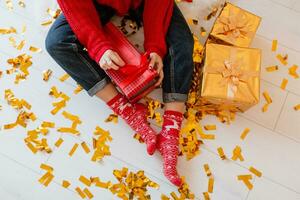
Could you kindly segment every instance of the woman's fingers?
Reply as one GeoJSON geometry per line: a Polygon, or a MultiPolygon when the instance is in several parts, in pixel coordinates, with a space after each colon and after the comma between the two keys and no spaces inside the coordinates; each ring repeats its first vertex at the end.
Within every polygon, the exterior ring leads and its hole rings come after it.
{"type": "Polygon", "coordinates": [[[162,70],[161,70],[159,74],[159,78],[155,85],[156,87],[160,85],[162,83],[164,76],[164,74],[162,70]]]}
{"type": "Polygon", "coordinates": [[[112,69],[117,70],[120,68],[115,64],[114,63],[112,60],[108,59],[107,63],[108,67],[108,69],[112,69]]]}
{"type": "Polygon", "coordinates": [[[116,65],[120,66],[124,66],[125,64],[125,63],[122,59],[118,54],[119,53],[113,52],[114,53],[110,54],[110,58],[116,65]]]}

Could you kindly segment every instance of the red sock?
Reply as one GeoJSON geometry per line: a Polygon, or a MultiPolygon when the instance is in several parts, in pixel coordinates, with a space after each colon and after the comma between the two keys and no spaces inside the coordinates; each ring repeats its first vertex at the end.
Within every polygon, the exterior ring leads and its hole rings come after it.
{"type": "Polygon", "coordinates": [[[181,186],[182,182],[181,178],[180,177],[177,172],[177,161],[179,150],[179,134],[183,118],[183,114],[179,112],[175,111],[166,110],[163,117],[164,123],[163,121],[163,126],[162,130],[158,136],[158,149],[160,153],[161,153],[163,157],[164,163],[163,167],[164,173],[168,180],[172,182],[173,184],[177,186],[181,186]]]}
{"type": "Polygon", "coordinates": [[[121,94],[117,94],[114,98],[110,100],[107,104],[116,114],[123,118],[132,129],[141,135],[141,137],[146,144],[147,146],[147,150],[148,154],[152,155],[155,152],[156,148],[156,134],[154,130],[152,129],[147,121],[146,115],[147,111],[146,107],[142,104],[136,103],[137,104],[132,104],[121,94]]]}

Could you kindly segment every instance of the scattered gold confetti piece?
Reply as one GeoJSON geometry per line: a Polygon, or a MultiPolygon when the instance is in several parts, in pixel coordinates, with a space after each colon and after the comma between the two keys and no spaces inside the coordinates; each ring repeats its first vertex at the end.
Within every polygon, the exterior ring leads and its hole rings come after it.
{"type": "Polygon", "coordinates": [[[198,25],[198,21],[199,20],[190,18],[187,20],[189,25],[198,25]]]}
{"type": "Polygon", "coordinates": [[[225,160],[226,158],[226,156],[222,147],[219,147],[217,150],[219,155],[222,160],[225,160]]]}
{"type": "Polygon", "coordinates": [[[58,149],[60,147],[64,140],[61,138],[59,138],[55,143],[55,145],[58,149]]]}
{"type": "Polygon", "coordinates": [[[94,132],[94,135],[99,137],[97,139],[93,138],[93,146],[94,150],[95,150],[91,159],[91,160],[95,162],[101,160],[104,156],[108,156],[111,155],[110,148],[106,143],[110,141],[112,141],[112,137],[110,135],[109,131],[106,131],[101,128],[98,126],[97,126],[94,132]]]}
{"type": "Polygon", "coordinates": [[[32,53],[33,52],[38,53],[42,51],[42,50],[43,49],[32,46],[30,46],[29,49],[32,53]]]}
{"type": "Polygon", "coordinates": [[[206,174],[208,177],[212,175],[212,173],[211,172],[208,164],[204,164],[203,168],[204,166],[204,170],[206,174]]]}
{"type": "Polygon", "coordinates": [[[200,35],[203,37],[205,37],[207,33],[204,27],[200,27],[200,35]]]}
{"type": "Polygon", "coordinates": [[[44,164],[42,163],[40,166],[41,169],[46,170],[46,171],[51,173],[52,171],[53,173],[53,167],[49,166],[50,165],[44,164]]]}
{"type": "Polygon", "coordinates": [[[277,56],[276,56],[279,61],[284,65],[286,66],[288,63],[287,64],[288,55],[282,56],[281,54],[277,54],[277,56]]]}
{"type": "Polygon", "coordinates": [[[142,139],[140,134],[139,133],[135,133],[133,137],[135,139],[139,141],[139,143],[144,143],[143,139],[142,139]]]}
{"type": "Polygon", "coordinates": [[[300,104],[296,104],[298,105],[294,106],[294,110],[298,111],[299,109],[300,111],[300,104]]]}
{"type": "Polygon", "coordinates": [[[204,199],[206,200],[210,200],[210,197],[208,192],[203,192],[204,199]]]}
{"type": "Polygon", "coordinates": [[[288,69],[289,71],[289,75],[290,75],[296,79],[300,77],[299,76],[297,72],[298,66],[296,65],[294,65],[288,69]]]}
{"type": "Polygon", "coordinates": [[[278,40],[273,40],[272,43],[272,50],[273,52],[277,50],[278,42],[278,40]]]}
{"type": "Polygon", "coordinates": [[[24,26],[23,24],[21,34],[24,34],[25,33],[27,28],[25,24],[24,26]]]}
{"type": "Polygon", "coordinates": [[[208,191],[209,193],[213,193],[214,179],[215,178],[211,177],[209,178],[208,187],[208,191]]]}
{"type": "Polygon", "coordinates": [[[26,42],[25,40],[22,40],[16,48],[18,49],[16,50],[22,50],[26,42]]]}
{"type": "Polygon", "coordinates": [[[288,82],[288,80],[284,78],[282,81],[280,88],[283,90],[285,90],[288,82]]]}
{"type": "Polygon", "coordinates": [[[48,81],[52,74],[52,70],[49,69],[43,72],[43,79],[44,81],[48,81]]]}
{"type": "Polygon", "coordinates": [[[278,70],[278,66],[276,65],[274,66],[272,66],[266,67],[266,71],[269,72],[273,72],[278,70]]]}
{"type": "Polygon", "coordinates": [[[88,198],[91,199],[94,197],[92,193],[87,189],[89,188],[85,188],[83,191],[88,198]]]}
{"type": "Polygon", "coordinates": [[[249,181],[252,179],[252,175],[240,175],[238,176],[238,180],[239,180],[243,181],[246,186],[249,190],[252,190],[253,186],[251,182],[249,181]]]}
{"type": "Polygon", "coordinates": [[[244,161],[244,159],[242,155],[242,151],[240,146],[236,146],[233,151],[233,153],[232,160],[236,161],[238,158],[240,161],[244,161]]]}
{"type": "Polygon", "coordinates": [[[70,182],[69,182],[65,180],[63,180],[62,185],[64,188],[68,188],[70,186],[70,182]]]}
{"type": "Polygon", "coordinates": [[[268,110],[268,106],[271,105],[267,103],[263,105],[265,106],[262,107],[262,112],[266,112],[268,110]]]}
{"type": "Polygon", "coordinates": [[[49,8],[48,7],[47,12],[53,19],[55,19],[60,15],[61,11],[62,10],[58,9],[54,11],[49,8]]]}
{"type": "Polygon", "coordinates": [[[69,78],[71,76],[69,74],[65,74],[58,79],[62,82],[63,82],[69,78]]]}
{"type": "Polygon", "coordinates": [[[105,119],[105,122],[112,122],[116,124],[118,123],[118,115],[114,114],[110,114],[108,117],[108,118],[105,119]]]}
{"type": "Polygon", "coordinates": [[[86,186],[90,187],[91,185],[91,180],[82,175],[79,177],[79,181],[86,185],[86,186]]]}
{"type": "Polygon", "coordinates": [[[205,125],[204,128],[206,130],[216,130],[216,125],[205,125]]]}
{"type": "Polygon", "coordinates": [[[77,142],[75,145],[74,143],[74,145],[70,151],[69,154],[69,156],[73,156],[73,155],[76,150],[78,146],[77,142]]]}
{"type": "Polygon", "coordinates": [[[253,167],[250,167],[249,170],[251,172],[258,177],[261,177],[262,175],[262,173],[253,167]]]}
{"type": "Polygon", "coordinates": [[[51,182],[52,181],[54,177],[50,172],[46,172],[39,180],[40,183],[47,187],[51,182]]]}
{"type": "Polygon", "coordinates": [[[75,94],[77,94],[83,90],[82,86],[79,85],[75,88],[74,93],[75,94]]]}
{"type": "Polygon", "coordinates": [[[16,29],[12,27],[11,27],[7,29],[0,28],[0,34],[5,35],[3,34],[8,34],[17,33],[16,29]]]}
{"type": "Polygon", "coordinates": [[[268,92],[266,91],[262,93],[264,94],[263,95],[265,99],[268,104],[272,103],[272,100],[268,92]]]}
{"type": "Polygon", "coordinates": [[[49,20],[41,23],[42,26],[46,26],[50,25],[53,21],[54,20],[49,20]]]}
{"type": "Polygon", "coordinates": [[[84,150],[87,154],[91,151],[90,150],[86,143],[84,142],[82,142],[81,145],[84,150]]]}
{"type": "Polygon", "coordinates": [[[86,196],[84,192],[78,187],[75,188],[75,189],[82,199],[86,198],[86,196]]]}
{"type": "Polygon", "coordinates": [[[6,0],[5,3],[6,1],[6,5],[9,11],[11,11],[13,8],[13,4],[11,0],[6,0]]]}
{"type": "Polygon", "coordinates": [[[25,6],[26,6],[24,1],[23,0],[19,0],[18,5],[23,8],[25,8],[25,6]]]}
{"type": "Polygon", "coordinates": [[[245,128],[243,132],[240,137],[243,141],[244,140],[250,131],[250,129],[249,128],[245,128]]]}

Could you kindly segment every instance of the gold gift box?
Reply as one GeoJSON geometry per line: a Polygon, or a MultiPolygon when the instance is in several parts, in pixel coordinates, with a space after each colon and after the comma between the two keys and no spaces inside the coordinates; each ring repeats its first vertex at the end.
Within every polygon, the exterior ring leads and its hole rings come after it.
{"type": "Polygon", "coordinates": [[[236,47],[210,43],[209,43],[206,45],[205,62],[203,69],[201,91],[201,97],[203,101],[208,102],[222,110],[240,111],[242,112],[259,102],[260,92],[260,80],[261,50],[259,49],[255,49],[236,47]]]}
{"type": "Polygon", "coordinates": [[[230,3],[226,3],[220,15],[216,21],[209,37],[216,43],[222,44],[226,44],[241,47],[249,47],[251,43],[260,24],[261,18],[257,16],[230,3]]]}

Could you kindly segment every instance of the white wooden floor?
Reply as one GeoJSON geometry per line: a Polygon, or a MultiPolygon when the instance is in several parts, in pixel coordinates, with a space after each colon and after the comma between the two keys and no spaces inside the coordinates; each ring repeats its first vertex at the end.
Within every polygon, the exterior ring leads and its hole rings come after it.
{"type": "MultiPolygon", "coordinates": [[[[179,162],[179,172],[184,175],[198,199],[203,199],[202,193],[207,191],[207,178],[203,169],[203,164],[208,163],[215,178],[214,191],[210,198],[217,200],[295,200],[300,198],[300,111],[296,111],[292,108],[300,102],[300,79],[295,79],[288,75],[288,67],[280,65],[276,58],[276,54],[270,51],[272,39],[278,39],[279,43],[278,53],[289,54],[288,66],[295,64],[300,65],[300,0],[232,0],[232,2],[262,17],[262,23],[252,46],[263,50],[261,92],[268,91],[273,101],[266,113],[260,112],[264,102],[263,96],[260,104],[254,107],[244,114],[239,114],[235,122],[229,126],[218,122],[214,117],[206,117],[201,124],[217,124],[216,139],[211,141],[206,141],[202,148],[202,154],[190,161],[181,158],[179,162]],[[249,191],[242,182],[237,181],[236,175],[248,173],[250,165],[262,171],[262,178],[255,178],[253,190],[249,191]],[[233,148],[240,144],[245,158],[244,162],[223,161],[218,157],[217,150],[219,146],[223,147],[227,155],[231,155],[233,148]],[[239,139],[241,133],[248,126],[251,130],[244,142],[239,139]],[[266,72],[265,67],[278,64],[280,69],[276,72],[266,72]],[[287,78],[289,82],[285,91],[279,88],[283,78],[287,78]]],[[[78,179],[79,175],[92,176],[99,176],[103,181],[114,180],[112,170],[124,167],[134,171],[145,170],[147,176],[161,185],[159,190],[149,189],[152,199],[160,199],[161,193],[168,194],[176,190],[164,177],[161,170],[162,166],[160,157],[157,153],[152,157],[147,157],[144,145],[138,143],[131,138],[133,133],[120,119],[118,125],[103,122],[111,112],[103,103],[82,92],[77,95],[72,94],[77,85],[70,79],[63,83],[57,79],[65,73],[44,51],[40,53],[30,53],[33,57],[33,66],[29,69],[30,74],[27,80],[17,85],[14,84],[14,76],[4,74],[0,79],[0,104],[2,108],[0,112],[0,125],[14,122],[18,113],[8,105],[4,99],[4,89],[11,89],[17,98],[23,98],[32,104],[32,110],[38,118],[37,122],[29,123],[27,130],[35,129],[42,121],[54,121],[57,127],[68,126],[70,122],[64,118],[60,113],[55,116],[50,114],[53,99],[47,94],[53,85],[71,97],[65,110],[79,116],[83,122],[78,128],[82,134],[78,137],[60,133],[52,129],[47,138],[51,147],[60,136],[65,140],[61,148],[55,148],[52,154],[38,153],[34,155],[25,145],[23,140],[26,135],[26,130],[20,127],[9,130],[0,130],[0,199],[10,200],[65,199],[71,200],[80,199],[79,195],[73,190],[77,186],[82,186],[78,179]],[[92,154],[86,155],[80,147],[70,159],[68,153],[74,144],[84,141],[91,145],[93,131],[97,125],[110,131],[113,140],[110,144],[112,156],[106,157],[101,164],[89,162],[92,154]],[[43,173],[39,167],[41,163],[46,163],[54,167],[54,181],[47,188],[37,182],[43,173]],[[52,78],[47,83],[42,80],[42,71],[50,68],[54,73],[52,78]],[[72,183],[69,189],[64,189],[60,184],[63,179],[68,180],[72,183]]],[[[25,37],[27,42],[24,50],[19,51],[10,45],[8,39],[9,35],[0,35],[0,70],[4,71],[10,67],[6,62],[7,58],[15,57],[25,51],[31,45],[44,48],[44,40],[48,27],[43,27],[39,24],[49,18],[45,15],[37,15],[40,6],[40,13],[45,13],[48,6],[27,0],[25,9],[18,6],[17,1],[13,1],[15,8],[10,12],[6,9],[5,1],[0,2],[0,28],[13,26],[20,32],[22,25],[26,24],[27,30],[24,36],[17,34],[18,41],[25,37]]],[[[90,188],[96,199],[117,199],[109,191],[97,188],[90,188]]],[[[47,2],[54,9],[55,4],[47,2]]],[[[152,96],[159,96],[157,90],[152,96]]],[[[200,4],[202,0],[194,0],[200,4]]]]}

